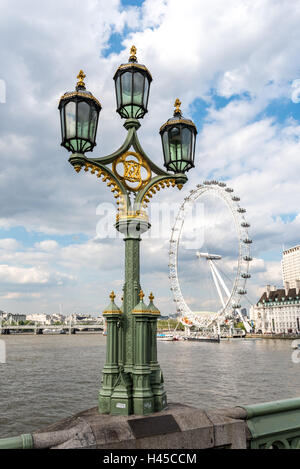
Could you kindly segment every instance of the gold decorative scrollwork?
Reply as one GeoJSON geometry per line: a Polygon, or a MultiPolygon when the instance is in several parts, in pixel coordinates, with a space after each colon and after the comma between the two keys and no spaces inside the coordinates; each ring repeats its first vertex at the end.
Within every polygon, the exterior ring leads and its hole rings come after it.
{"type": "Polygon", "coordinates": [[[155,194],[162,189],[167,187],[168,189],[170,186],[175,187],[176,185],[176,180],[172,178],[168,178],[170,179],[165,179],[156,183],[147,191],[142,200],[141,206],[145,209],[153,196],[155,194]]]}
{"type": "Polygon", "coordinates": [[[118,185],[107,171],[95,165],[89,163],[85,163],[84,165],[77,164],[73,167],[77,173],[81,173],[80,172],[83,166],[86,173],[91,170],[91,174],[96,174],[99,180],[102,176],[102,181],[106,183],[108,187],[110,187],[115,199],[118,206],[118,213],[126,213],[127,209],[127,205],[126,198],[120,189],[118,185]]]}
{"type": "Polygon", "coordinates": [[[117,178],[121,180],[127,190],[135,192],[145,187],[151,178],[151,168],[142,156],[136,152],[132,152],[128,151],[115,160],[112,167],[113,171],[117,178]],[[119,173],[119,168],[122,164],[123,168],[123,174],[119,173]],[[142,172],[143,168],[146,172],[146,177],[143,177],[142,172]]]}

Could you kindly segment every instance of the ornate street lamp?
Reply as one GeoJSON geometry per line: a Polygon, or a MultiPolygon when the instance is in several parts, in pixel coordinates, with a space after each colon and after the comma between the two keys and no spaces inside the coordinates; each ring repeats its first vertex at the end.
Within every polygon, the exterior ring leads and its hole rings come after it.
{"type": "Polygon", "coordinates": [[[181,104],[180,100],[176,98],[175,105],[174,117],[170,119],[161,127],[160,132],[162,143],[165,163],[164,165],[169,171],[173,171],[175,173],[185,173],[194,167],[195,149],[197,130],[195,125],[192,121],[182,117],[182,113],[180,108],[181,104]]]}
{"type": "Polygon", "coordinates": [[[129,63],[121,65],[117,70],[114,77],[116,90],[117,107],[117,111],[123,119],[134,118],[136,119],[143,118],[148,111],[147,110],[150,86],[152,79],[151,74],[145,66],[137,63],[137,59],[136,54],[137,50],[134,45],[131,50],[131,54],[129,59],[129,63]]]}
{"type": "Polygon", "coordinates": [[[101,108],[99,101],[85,89],[83,71],[78,75],[79,81],[75,92],[67,93],[62,97],[59,105],[62,127],[62,145],[72,153],[69,161],[79,174],[82,168],[106,182],[114,196],[118,206],[115,228],[124,235],[125,247],[125,281],[123,289],[123,304],[121,308],[116,305],[114,292],[110,295],[111,303],[103,313],[108,325],[106,363],[103,370],[102,386],[99,395],[99,413],[128,415],[132,413],[142,415],[163,410],[167,406],[167,401],[163,377],[157,358],[157,344],[156,337],[157,323],[160,313],[153,303],[154,297],[150,295],[150,303],[146,306],[140,282],[140,248],[141,234],[151,227],[146,209],[152,197],[163,188],[175,187],[182,188],[187,181],[186,172],[194,166],[196,128],[192,121],[182,118],[179,99],[177,100],[174,117],[164,124],[160,132],[162,137],[165,165],[171,173],[160,168],[147,156],[138,139],[137,132],[141,124],[138,119],[143,118],[147,110],[150,85],[152,78],[146,67],[137,63],[136,49],[133,45],[129,63],[119,67],[114,77],[116,85],[117,111],[122,118],[126,118],[124,125],[128,133],[125,141],[119,150],[101,158],[87,158],[84,153],[94,149],[98,119],[101,108]]]}
{"type": "Polygon", "coordinates": [[[100,103],[90,92],[86,91],[84,80],[86,76],[81,69],[78,76],[78,82],[75,91],[65,93],[62,97],[59,103],[59,107],[61,119],[62,144],[69,152],[83,154],[92,150],[96,145],[96,137],[99,115],[102,108],[100,103]]]}

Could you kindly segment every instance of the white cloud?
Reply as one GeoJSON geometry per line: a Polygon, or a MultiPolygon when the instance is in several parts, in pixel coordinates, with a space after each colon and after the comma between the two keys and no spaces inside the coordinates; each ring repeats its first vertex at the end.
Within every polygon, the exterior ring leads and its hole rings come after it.
{"type": "Polygon", "coordinates": [[[49,282],[50,278],[49,273],[46,272],[34,267],[25,269],[27,268],[16,267],[5,265],[0,265],[0,281],[4,283],[24,284],[31,283],[45,284],[49,282]]]}
{"type": "Polygon", "coordinates": [[[57,250],[58,246],[59,246],[57,242],[53,240],[46,240],[35,244],[36,249],[39,249],[43,251],[50,252],[57,250]]]}
{"type": "Polygon", "coordinates": [[[15,300],[40,299],[41,297],[41,293],[25,293],[15,292],[11,292],[3,295],[0,295],[0,298],[3,300],[15,300]]]}
{"type": "Polygon", "coordinates": [[[20,245],[19,244],[17,241],[18,240],[7,238],[9,239],[0,239],[0,249],[7,251],[13,251],[18,249],[20,245]]]}
{"type": "Polygon", "coordinates": [[[70,280],[74,280],[74,277],[64,274],[58,272],[51,274],[50,272],[37,267],[32,267],[28,268],[5,265],[0,265],[0,281],[3,284],[39,284],[43,285],[53,283],[57,285],[61,285],[65,281],[70,280]]]}

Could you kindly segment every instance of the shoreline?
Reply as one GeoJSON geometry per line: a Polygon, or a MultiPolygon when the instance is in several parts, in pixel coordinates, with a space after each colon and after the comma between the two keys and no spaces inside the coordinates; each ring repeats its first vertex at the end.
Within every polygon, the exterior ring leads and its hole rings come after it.
{"type": "Polygon", "coordinates": [[[299,340],[300,342],[300,335],[296,335],[290,334],[291,335],[275,334],[246,334],[245,339],[257,338],[264,339],[271,339],[290,340],[299,340]]]}

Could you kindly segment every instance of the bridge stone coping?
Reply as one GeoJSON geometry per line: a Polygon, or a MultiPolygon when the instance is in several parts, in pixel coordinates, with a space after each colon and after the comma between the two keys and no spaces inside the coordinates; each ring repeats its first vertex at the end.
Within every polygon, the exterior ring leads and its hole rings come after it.
{"type": "Polygon", "coordinates": [[[203,410],[180,404],[169,404],[168,409],[148,416],[117,416],[98,414],[98,408],[93,408],[61,421],[33,434],[34,448],[75,449],[155,449],[206,449],[210,448],[247,449],[247,427],[245,421],[227,416],[226,412],[233,415],[235,411],[227,409],[226,411],[203,410]]]}
{"type": "Polygon", "coordinates": [[[147,416],[122,416],[102,415],[98,413],[98,408],[89,409],[74,416],[64,419],[33,434],[8,439],[0,440],[0,449],[44,448],[67,449],[218,449],[222,448],[231,449],[300,449],[300,398],[214,410],[203,410],[180,404],[169,404],[167,410],[147,416]]]}

